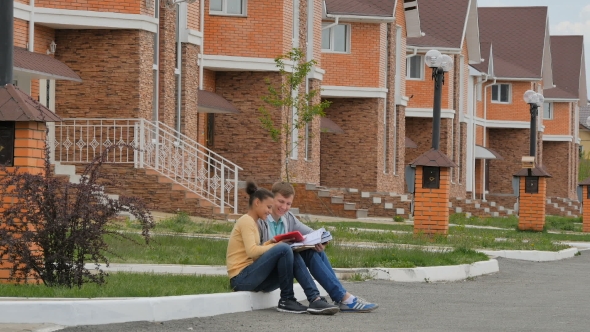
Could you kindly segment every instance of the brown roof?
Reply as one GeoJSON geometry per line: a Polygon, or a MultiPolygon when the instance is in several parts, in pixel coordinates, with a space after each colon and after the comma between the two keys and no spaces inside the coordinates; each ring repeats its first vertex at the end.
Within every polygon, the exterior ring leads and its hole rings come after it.
{"type": "Polygon", "coordinates": [[[544,98],[554,98],[575,99],[579,99],[580,72],[585,70],[582,66],[583,44],[583,36],[550,36],[551,46],[551,50],[554,79],[555,88],[547,89],[543,91],[544,98]]]}
{"type": "Polygon", "coordinates": [[[587,178],[583,180],[584,181],[578,183],[578,185],[590,185],[590,177],[587,178]]]}
{"type": "Polygon", "coordinates": [[[344,133],[340,126],[339,126],[334,122],[328,118],[324,117],[321,117],[321,121],[320,128],[322,133],[334,133],[339,134],[344,133]]]}
{"type": "Polygon", "coordinates": [[[394,13],[395,0],[325,0],[326,8],[326,13],[334,15],[343,15],[366,16],[376,16],[393,17],[394,13]]]}
{"type": "Polygon", "coordinates": [[[542,165],[540,166],[536,166],[535,168],[531,169],[524,168],[520,170],[515,174],[513,175],[522,177],[525,176],[529,176],[529,170],[531,170],[531,176],[544,177],[551,177],[551,175],[546,171],[542,165]]]}
{"type": "Polygon", "coordinates": [[[13,61],[14,69],[20,71],[44,76],[48,76],[48,78],[60,80],[68,80],[80,82],[82,81],[78,74],[77,74],[64,63],[47,55],[38,53],[30,52],[23,48],[14,46],[14,59],[13,61]]]}
{"type": "Polygon", "coordinates": [[[55,122],[62,121],[62,119],[50,110],[16,87],[11,84],[7,84],[7,85],[0,87],[0,121],[13,121],[26,122],[30,121],[47,122],[55,122]]]}
{"type": "Polygon", "coordinates": [[[492,57],[493,57],[492,49],[492,43],[488,42],[481,42],[480,45],[481,50],[481,54],[483,59],[479,64],[471,64],[472,67],[481,72],[487,74],[494,74],[489,72],[489,63],[492,57]]]}
{"type": "Polygon", "coordinates": [[[416,166],[425,166],[446,167],[459,167],[443,153],[439,150],[431,149],[425,153],[421,155],[412,162],[411,165],[416,166]]]}
{"type": "Polygon", "coordinates": [[[425,36],[416,38],[407,38],[407,45],[414,46],[456,48],[460,48],[461,46],[467,13],[470,0],[419,0],[420,12],[420,21],[421,29],[425,36]]]}
{"type": "Polygon", "coordinates": [[[198,106],[198,112],[203,113],[239,113],[239,109],[238,109],[232,104],[221,96],[215,93],[203,90],[199,90],[197,102],[198,106]]]}
{"type": "Polygon", "coordinates": [[[507,78],[542,78],[543,53],[547,26],[547,7],[479,7],[478,11],[479,15],[480,39],[493,43],[494,67],[494,73],[496,77],[507,78]]]}

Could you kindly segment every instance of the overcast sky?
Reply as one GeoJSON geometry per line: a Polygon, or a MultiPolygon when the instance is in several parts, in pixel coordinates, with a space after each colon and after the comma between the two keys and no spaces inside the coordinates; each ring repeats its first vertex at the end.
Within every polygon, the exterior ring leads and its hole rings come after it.
{"type": "MultiPolygon", "coordinates": [[[[550,35],[584,35],[586,72],[587,82],[590,77],[590,60],[588,54],[590,54],[590,0],[478,0],[478,6],[482,7],[497,6],[547,6],[549,13],[550,35]]],[[[589,94],[590,97],[590,84],[588,84],[589,94]]]]}

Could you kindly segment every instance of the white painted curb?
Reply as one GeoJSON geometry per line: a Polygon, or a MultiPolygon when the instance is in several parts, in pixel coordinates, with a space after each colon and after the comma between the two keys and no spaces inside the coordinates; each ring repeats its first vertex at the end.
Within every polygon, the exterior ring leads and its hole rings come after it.
{"type": "Polygon", "coordinates": [[[458,281],[473,277],[499,272],[499,266],[497,260],[491,259],[487,261],[476,262],[472,264],[468,264],[448,266],[420,267],[416,268],[369,268],[335,269],[336,274],[353,273],[366,274],[373,279],[394,281],[401,282],[431,282],[458,281]]]}
{"type": "MultiPolygon", "coordinates": [[[[229,313],[249,311],[274,307],[278,304],[280,290],[276,290],[270,293],[238,292],[229,293],[143,298],[77,299],[40,299],[0,298],[0,323],[50,323],[68,326],[83,325],[93,325],[141,321],[162,321],[211,316],[229,313]]],[[[306,298],[300,284],[294,284],[295,297],[302,299],[306,298]]],[[[326,291],[318,284],[318,288],[322,296],[328,295],[326,291]]]]}
{"type": "Polygon", "coordinates": [[[477,250],[477,251],[491,256],[504,257],[504,258],[522,260],[540,262],[551,261],[555,261],[574,257],[578,252],[578,248],[570,248],[555,252],[546,251],[526,250],[502,250],[498,251],[486,250],[477,250]]]}

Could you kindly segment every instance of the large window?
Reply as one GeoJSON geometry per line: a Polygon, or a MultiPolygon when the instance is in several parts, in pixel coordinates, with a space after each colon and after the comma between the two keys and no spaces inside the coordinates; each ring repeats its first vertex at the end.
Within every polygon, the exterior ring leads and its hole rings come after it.
{"type": "Polygon", "coordinates": [[[511,101],[511,97],[510,84],[494,84],[492,87],[492,102],[499,103],[510,103],[511,101]]]}
{"type": "Polygon", "coordinates": [[[543,119],[553,119],[553,104],[549,102],[545,102],[543,105],[543,119]]]}
{"type": "MultiPolygon", "coordinates": [[[[322,51],[327,52],[347,53],[350,52],[350,25],[346,24],[339,24],[322,30],[322,51]]],[[[323,26],[329,25],[328,23],[323,26]]]]}
{"type": "Polygon", "coordinates": [[[210,0],[210,14],[223,15],[231,15],[242,16],[246,15],[247,0],[210,0]]]}
{"type": "Polygon", "coordinates": [[[418,55],[413,55],[415,56],[411,56],[407,57],[406,70],[406,78],[411,79],[418,79],[416,80],[423,79],[424,66],[423,57],[424,56],[418,55]]]}

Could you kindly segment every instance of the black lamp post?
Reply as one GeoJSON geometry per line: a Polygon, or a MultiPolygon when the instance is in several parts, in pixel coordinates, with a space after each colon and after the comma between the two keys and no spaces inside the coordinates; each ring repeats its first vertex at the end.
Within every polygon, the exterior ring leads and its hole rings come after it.
{"type": "Polygon", "coordinates": [[[450,56],[441,54],[438,50],[431,50],[426,53],[425,59],[426,65],[432,69],[432,78],[435,82],[433,112],[433,127],[432,148],[435,150],[439,150],[440,144],[440,133],[441,111],[442,87],[444,84],[444,73],[450,71],[453,66],[453,61],[450,56]]]}
{"type": "Polygon", "coordinates": [[[538,107],[543,105],[544,99],[543,95],[532,90],[527,90],[524,94],[523,98],[530,106],[531,121],[530,124],[530,156],[536,158],[536,147],[537,129],[537,125],[538,107]]]}

